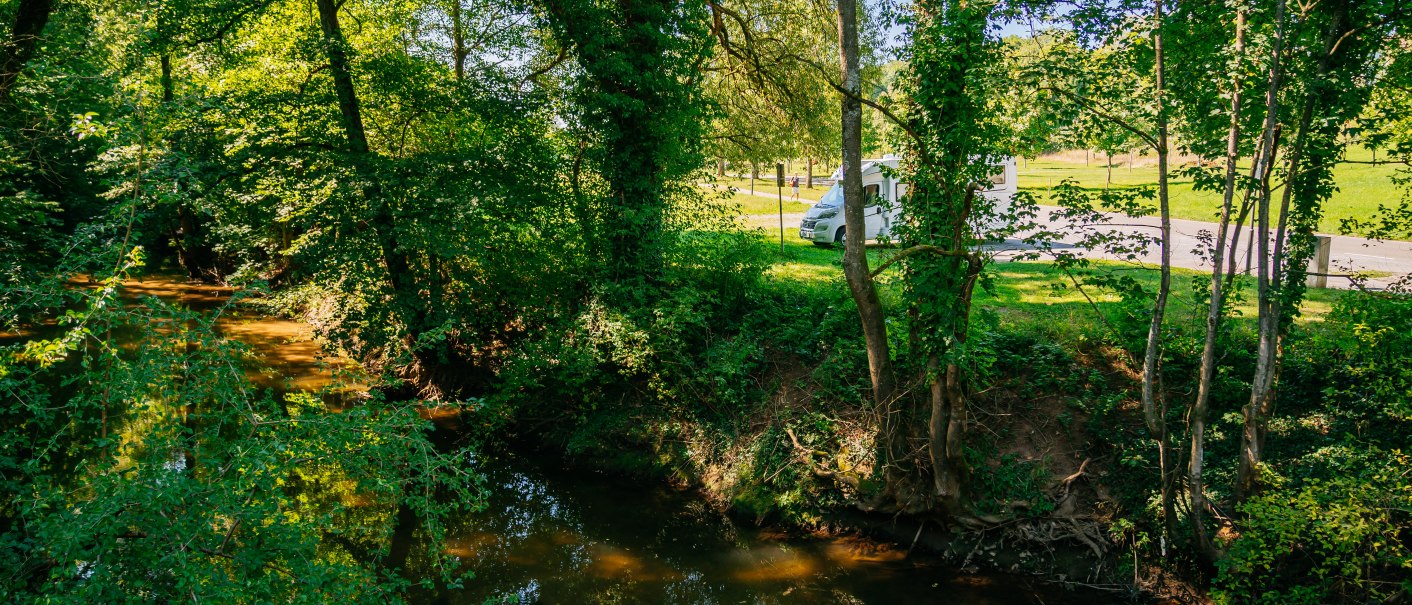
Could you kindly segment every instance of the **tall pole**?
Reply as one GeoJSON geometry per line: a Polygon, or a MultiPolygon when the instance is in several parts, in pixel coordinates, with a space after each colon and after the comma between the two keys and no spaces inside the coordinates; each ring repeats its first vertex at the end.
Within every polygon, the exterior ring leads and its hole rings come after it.
{"type": "Polygon", "coordinates": [[[782,195],[782,189],[784,182],[784,165],[777,162],[776,169],[776,176],[777,190],[779,209],[780,243],[781,256],[785,254],[784,234],[783,212],[782,195]]]}

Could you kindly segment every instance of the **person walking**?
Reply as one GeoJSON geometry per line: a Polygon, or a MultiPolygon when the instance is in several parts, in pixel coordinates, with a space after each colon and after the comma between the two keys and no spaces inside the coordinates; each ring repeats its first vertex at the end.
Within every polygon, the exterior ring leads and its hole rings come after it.
{"type": "Polygon", "coordinates": [[[800,191],[799,186],[799,180],[798,175],[794,175],[791,180],[792,194],[795,201],[799,200],[800,191]]]}

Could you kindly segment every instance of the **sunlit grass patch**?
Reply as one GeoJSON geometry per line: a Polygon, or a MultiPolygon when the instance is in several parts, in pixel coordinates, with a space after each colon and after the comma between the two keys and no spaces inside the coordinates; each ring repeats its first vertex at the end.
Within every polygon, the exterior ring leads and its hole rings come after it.
{"type": "MultiPolygon", "coordinates": [[[[800,187],[799,200],[804,201],[817,202],[830,187],[817,182],[813,188],[807,188],[805,176],[799,175],[800,187]]],[[[733,188],[742,192],[752,192],[750,178],[718,177],[715,183],[719,186],[733,188]]],[[[777,189],[772,174],[767,178],[756,179],[753,188],[754,193],[776,195],[777,189]]],[[[785,185],[781,190],[787,201],[793,197],[792,189],[789,185],[789,175],[787,175],[785,185]]],[[[817,174],[816,178],[820,178],[817,174]]]]}
{"type": "MultiPolygon", "coordinates": [[[[785,214],[803,213],[810,208],[811,204],[795,202],[788,199],[783,200],[782,204],[778,199],[771,199],[737,192],[728,197],[720,199],[718,203],[734,205],[738,210],[739,214],[748,216],[765,215],[777,215],[782,207],[785,214]]],[[[716,200],[713,193],[709,199],[716,200]]]]}
{"type": "MultiPolygon", "coordinates": [[[[1334,179],[1338,189],[1324,205],[1324,214],[1319,226],[1320,233],[1338,234],[1341,220],[1349,218],[1366,219],[1374,215],[1379,205],[1395,206],[1402,198],[1403,190],[1392,180],[1399,170],[1396,164],[1360,164],[1337,164],[1334,169],[1334,179]]],[[[1042,194],[1066,178],[1075,179],[1082,188],[1103,189],[1107,181],[1107,170],[1100,154],[1095,154],[1089,164],[1053,158],[1042,158],[1020,163],[1018,170],[1019,187],[1042,194]]],[[[1191,179],[1174,175],[1170,183],[1170,201],[1173,218],[1215,222],[1222,199],[1220,193],[1194,191],[1191,179]]],[[[1150,158],[1138,158],[1137,166],[1130,168],[1126,165],[1127,155],[1114,155],[1114,161],[1124,163],[1112,168],[1112,187],[1126,188],[1157,185],[1157,170],[1150,158]]],[[[1364,148],[1350,147],[1347,152],[1349,161],[1368,162],[1373,159],[1372,153],[1364,148]]],[[[1250,164],[1247,159],[1242,165],[1242,170],[1248,170],[1250,164]]]]}

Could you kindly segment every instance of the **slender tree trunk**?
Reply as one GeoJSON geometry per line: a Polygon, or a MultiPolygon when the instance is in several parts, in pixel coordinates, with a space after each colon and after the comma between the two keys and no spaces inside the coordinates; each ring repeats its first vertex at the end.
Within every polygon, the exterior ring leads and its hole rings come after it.
{"type": "MultiPolygon", "coordinates": [[[[394,306],[406,326],[403,342],[424,369],[430,369],[432,362],[430,355],[416,350],[414,344],[424,316],[416,302],[416,290],[408,257],[398,249],[394,229],[394,216],[375,179],[368,179],[374,183],[362,191],[375,210],[372,222],[393,290],[394,306]]],[[[316,0],[329,68],[338,99],[343,128],[350,153],[363,171],[368,168],[366,163],[373,159],[362,120],[360,107],[347,54],[347,42],[338,20],[336,0],[316,0]]],[[[421,522],[405,498],[398,503],[389,555],[385,565],[389,571],[404,568],[410,551],[412,534],[421,522]]]]}
{"type": "Polygon", "coordinates": [[[814,187],[814,159],[811,157],[807,159],[807,169],[806,188],[811,189],[814,187]]]}
{"type": "MultiPolygon", "coordinates": [[[[1251,189],[1246,187],[1241,206],[1233,227],[1231,237],[1231,245],[1228,252],[1226,273],[1224,287],[1228,293],[1233,286],[1235,277],[1238,273],[1239,252],[1240,248],[1239,243],[1242,236],[1242,229],[1251,209],[1252,195],[1251,189]]],[[[1251,244],[1246,246],[1247,252],[1251,244]]]]}
{"type": "Polygon", "coordinates": [[[1236,15],[1234,55],[1237,64],[1232,81],[1231,118],[1229,127],[1223,200],[1213,256],[1210,298],[1208,309],[1206,334],[1202,352],[1197,396],[1190,415],[1191,450],[1189,467],[1190,513],[1198,549],[1210,561],[1216,557],[1205,526],[1206,501],[1203,478],[1205,428],[1216,363],[1216,347],[1223,311],[1224,295],[1222,279],[1222,268],[1236,186],[1241,128],[1242,81],[1239,75],[1244,56],[1246,13],[1242,8],[1236,15]]]}
{"type": "Polygon", "coordinates": [[[1255,205],[1257,227],[1252,235],[1258,240],[1257,296],[1258,328],[1257,366],[1252,383],[1251,399],[1243,410],[1244,419],[1235,492],[1238,499],[1243,500],[1254,493],[1258,479],[1258,468],[1261,458],[1262,432],[1260,410],[1266,406],[1273,389],[1276,326],[1272,323],[1274,298],[1271,286],[1270,222],[1271,189],[1269,184],[1270,170],[1275,158],[1275,144],[1278,125],[1279,93],[1282,81],[1282,58],[1285,33],[1286,0],[1276,0],[1269,81],[1266,100],[1266,114],[1261,143],[1261,154],[1257,157],[1255,170],[1259,190],[1255,205]]]}
{"type": "Polygon", "coordinates": [[[1159,392],[1163,321],[1170,288],[1171,270],[1171,229],[1168,182],[1168,127],[1165,103],[1165,84],[1163,38],[1164,21],[1162,0],[1155,0],[1153,4],[1155,23],[1153,34],[1156,115],[1157,131],[1158,189],[1161,249],[1160,277],[1147,338],[1142,375],[1142,405],[1147,428],[1154,438],[1158,440],[1160,472],[1162,476],[1162,497],[1166,526],[1170,535],[1175,522],[1175,508],[1172,501],[1173,470],[1167,429],[1165,396],[1159,392]]]}
{"type": "MultiPolygon", "coordinates": [[[[969,469],[964,456],[965,435],[968,401],[965,393],[962,368],[954,362],[946,363],[943,374],[938,354],[932,354],[928,360],[928,372],[933,378],[930,385],[932,406],[928,429],[929,452],[933,470],[933,486],[935,494],[943,509],[953,516],[964,514],[964,498],[969,469]]],[[[950,335],[955,347],[964,346],[969,332],[969,315],[975,283],[982,269],[982,260],[972,253],[964,257],[966,268],[959,288],[956,313],[958,320],[950,335]]],[[[972,190],[967,193],[968,198],[975,194],[972,190]]]]}
{"type": "Polygon", "coordinates": [[[0,51],[0,106],[9,105],[11,94],[20,74],[32,58],[38,47],[40,37],[54,9],[54,0],[19,0],[8,41],[0,51]]]}
{"type": "Polygon", "coordinates": [[[174,88],[172,70],[171,57],[169,53],[161,53],[160,58],[161,78],[162,102],[168,104],[172,102],[174,98],[174,88]]]}
{"type": "Polygon", "coordinates": [[[891,362],[883,308],[870,274],[865,246],[866,234],[861,173],[861,151],[862,107],[859,98],[861,80],[857,22],[857,0],[839,0],[838,7],[839,46],[843,87],[847,91],[842,100],[842,135],[844,212],[846,237],[843,267],[850,291],[858,311],[865,339],[874,401],[883,417],[882,426],[888,426],[895,384],[895,378],[891,362]]]}
{"type": "Polygon", "coordinates": [[[722,158],[717,159],[717,177],[724,177],[726,169],[726,161],[722,158]]]}
{"type": "MultiPolygon", "coordinates": [[[[1313,79],[1305,84],[1304,100],[1293,144],[1285,159],[1285,181],[1270,259],[1263,258],[1263,245],[1261,262],[1269,265],[1269,279],[1259,305],[1259,348],[1251,401],[1245,410],[1240,464],[1237,479],[1237,496],[1242,499],[1252,496],[1260,490],[1259,466],[1265,442],[1266,426],[1273,412],[1277,396],[1277,382],[1281,364],[1283,343],[1288,326],[1283,320],[1285,313],[1294,313],[1301,297],[1297,295],[1286,296],[1285,292],[1302,286],[1303,264],[1309,260],[1304,254],[1288,254],[1288,225],[1294,193],[1307,167],[1304,160],[1318,100],[1318,88],[1329,72],[1334,54],[1345,37],[1343,27],[1348,5],[1335,2],[1330,10],[1334,11],[1313,79]],[[1287,279],[1286,267],[1293,278],[1287,279]]],[[[1268,214],[1271,203],[1268,184],[1265,190],[1262,234],[1268,227],[1268,214]]],[[[1295,208],[1296,212],[1311,213],[1313,208],[1295,208]]],[[[1297,232],[1306,237],[1312,233],[1297,232]]]]}
{"type": "Polygon", "coordinates": [[[367,154],[370,150],[361,116],[361,112],[355,89],[346,47],[347,43],[338,20],[336,0],[317,0],[321,28],[324,35],[325,50],[339,105],[342,126],[351,152],[358,154],[367,154]]]}
{"type": "Polygon", "coordinates": [[[453,50],[453,62],[456,81],[464,81],[464,66],[468,52],[465,43],[463,18],[461,0],[451,0],[451,21],[453,50]]]}
{"type": "MultiPolygon", "coordinates": [[[[336,0],[317,0],[327,59],[339,104],[341,120],[351,158],[359,170],[368,171],[373,157],[361,116],[361,111],[347,54],[347,43],[338,20],[336,0]]],[[[415,341],[415,333],[420,330],[424,313],[421,308],[409,257],[399,248],[395,233],[395,217],[375,178],[368,178],[371,184],[362,192],[374,210],[371,225],[377,238],[382,258],[387,270],[397,310],[406,326],[405,344],[409,346],[415,341]]],[[[418,359],[427,365],[423,355],[417,355],[418,359]]]]}
{"type": "Polygon", "coordinates": [[[1112,153],[1106,153],[1106,174],[1105,191],[1110,188],[1112,179],[1112,153]]]}

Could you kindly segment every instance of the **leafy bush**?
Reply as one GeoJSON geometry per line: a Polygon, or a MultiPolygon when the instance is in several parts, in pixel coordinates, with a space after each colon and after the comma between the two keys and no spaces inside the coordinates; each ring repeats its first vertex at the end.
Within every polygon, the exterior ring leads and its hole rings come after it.
{"type": "Polygon", "coordinates": [[[1221,561],[1213,597],[1217,603],[1250,603],[1297,605],[1337,602],[1377,602],[1412,588],[1412,545],[1407,542],[1412,527],[1412,486],[1404,475],[1411,460],[1404,454],[1371,457],[1382,464],[1368,467],[1363,473],[1326,480],[1313,480],[1297,488],[1276,489],[1252,499],[1240,508],[1246,519],[1239,536],[1231,545],[1227,558],[1221,561]]]}
{"type": "MultiPolygon", "coordinates": [[[[434,543],[444,537],[446,517],[474,508],[482,501],[477,476],[464,465],[464,451],[440,452],[428,437],[429,423],[418,415],[418,402],[390,402],[374,396],[341,412],[328,409],[317,394],[281,395],[250,385],[243,366],[249,353],[216,331],[217,314],[201,315],[150,299],[140,306],[124,306],[117,297],[124,275],[107,278],[81,309],[66,313],[59,336],[0,349],[0,445],[0,598],[8,602],[167,602],[187,599],[239,603],[274,602],[399,602],[409,580],[388,569],[384,546],[400,510],[414,511],[420,520],[419,536],[434,543]]],[[[444,564],[438,548],[430,548],[403,571],[454,583],[461,574],[444,564]]]]}

